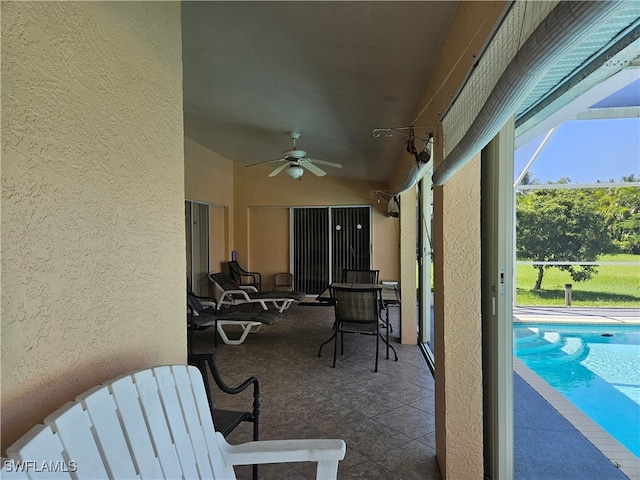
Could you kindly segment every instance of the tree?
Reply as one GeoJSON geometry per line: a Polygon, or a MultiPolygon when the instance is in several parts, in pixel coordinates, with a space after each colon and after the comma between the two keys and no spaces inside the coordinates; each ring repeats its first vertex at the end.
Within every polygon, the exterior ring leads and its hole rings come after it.
{"type": "MultiPolygon", "coordinates": [[[[616,248],[608,232],[604,215],[599,208],[591,192],[585,189],[541,189],[518,194],[516,208],[516,255],[519,260],[531,260],[535,262],[556,262],[595,261],[599,255],[616,252],[616,248]]],[[[587,280],[597,273],[596,266],[573,264],[571,265],[534,265],[538,270],[538,277],[534,289],[540,290],[545,270],[552,267],[568,271],[575,282],[587,280]]],[[[560,183],[568,183],[568,179],[561,179],[560,183]]]]}
{"type": "Polygon", "coordinates": [[[538,178],[534,178],[531,176],[533,176],[532,172],[528,171],[523,175],[523,176],[520,182],[520,185],[537,185],[541,183],[538,178]]]}
{"type": "MultiPolygon", "coordinates": [[[[620,186],[615,188],[597,189],[594,193],[600,210],[604,215],[609,232],[613,240],[623,253],[640,254],[640,188],[633,186],[620,186]]],[[[621,177],[621,183],[636,182],[640,180],[635,174],[621,177]]]]}

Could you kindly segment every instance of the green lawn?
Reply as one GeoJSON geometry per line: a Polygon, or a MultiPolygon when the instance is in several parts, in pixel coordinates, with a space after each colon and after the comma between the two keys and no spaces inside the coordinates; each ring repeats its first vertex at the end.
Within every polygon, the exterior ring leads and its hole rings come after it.
{"type": "Polygon", "coordinates": [[[640,306],[640,255],[624,255],[602,256],[599,261],[622,262],[635,262],[635,265],[607,265],[598,267],[598,272],[592,279],[585,282],[574,282],[568,273],[554,268],[546,270],[542,283],[542,288],[538,291],[533,290],[537,276],[537,270],[530,265],[516,265],[516,280],[517,292],[516,304],[520,306],[565,306],[565,283],[572,283],[572,306],[611,306],[615,307],[634,306],[640,306]]]}

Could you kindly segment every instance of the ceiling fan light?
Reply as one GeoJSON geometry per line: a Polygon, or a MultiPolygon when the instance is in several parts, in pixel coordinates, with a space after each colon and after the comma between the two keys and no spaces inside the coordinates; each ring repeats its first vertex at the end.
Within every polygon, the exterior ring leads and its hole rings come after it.
{"type": "Polygon", "coordinates": [[[303,168],[297,165],[291,165],[287,170],[286,172],[291,178],[296,179],[300,178],[303,174],[304,172],[303,168]]]}

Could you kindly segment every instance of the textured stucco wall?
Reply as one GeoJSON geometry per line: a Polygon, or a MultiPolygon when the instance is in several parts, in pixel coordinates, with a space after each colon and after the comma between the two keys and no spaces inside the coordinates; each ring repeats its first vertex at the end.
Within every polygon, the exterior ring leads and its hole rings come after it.
{"type": "Polygon", "coordinates": [[[210,204],[210,271],[222,271],[226,269],[226,263],[230,258],[230,253],[233,237],[233,162],[202,146],[189,138],[185,137],[185,194],[187,199],[210,204]]]}
{"type": "Polygon", "coordinates": [[[480,199],[480,160],[478,155],[460,170],[442,187],[434,188],[434,245],[435,249],[434,268],[435,323],[436,367],[435,375],[436,387],[436,452],[440,468],[445,478],[458,479],[483,479],[483,425],[481,299],[480,199]]]}
{"type": "MultiPolygon", "coordinates": [[[[480,241],[479,218],[480,211],[479,168],[472,163],[459,172],[443,187],[434,189],[434,217],[432,237],[434,270],[434,303],[435,321],[434,338],[436,370],[436,454],[444,478],[472,480],[483,478],[482,384],[480,316],[480,241]]],[[[509,2],[501,1],[465,1],[460,3],[447,37],[438,54],[438,59],[420,105],[414,125],[426,125],[435,132],[434,161],[436,167],[443,159],[443,142],[446,132],[442,132],[440,120],[471,69],[509,2]]],[[[407,172],[406,157],[401,156],[391,185],[399,183],[407,172]]],[[[415,259],[404,254],[401,266],[403,273],[415,268],[415,259]]],[[[402,242],[402,249],[408,251],[415,250],[414,238],[402,242]]]]}
{"type": "Polygon", "coordinates": [[[274,274],[284,272],[290,272],[290,244],[289,240],[290,212],[288,207],[257,207],[249,209],[249,248],[253,258],[260,258],[260,272],[262,276],[263,290],[270,290],[275,287],[274,274]]]}
{"type": "Polygon", "coordinates": [[[2,450],[53,410],[85,390],[120,373],[151,365],[186,362],[184,205],[181,38],[179,2],[2,2],[2,171],[2,261],[1,272],[2,450]]]}
{"type": "Polygon", "coordinates": [[[416,218],[417,212],[417,188],[411,188],[401,196],[401,203],[400,207],[401,215],[400,219],[401,230],[400,241],[403,246],[400,258],[403,266],[401,270],[400,283],[402,287],[402,296],[403,308],[401,308],[400,336],[402,344],[417,344],[417,309],[412,307],[417,303],[416,260],[416,239],[418,234],[416,218]]]}
{"type": "Polygon", "coordinates": [[[185,197],[227,209],[228,217],[225,223],[212,217],[212,235],[219,235],[223,229],[225,250],[216,249],[216,245],[211,245],[211,270],[225,269],[231,250],[236,250],[240,264],[247,269],[260,271],[264,276],[265,289],[270,289],[275,273],[289,271],[289,221],[288,206],[295,206],[372,205],[373,215],[373,248],[374,268],[381,270],[381,278],[399,280],[399,220],[386,217],[387,204],[379,202],[369,194],[372,190],[385,189],[385,184],[342,179],[329,175],[319,178],[307,172],[301,180],[294,180],[284,174],[268,179],[269,167],[247,168],[237,165],[216,153],[205,148],[189,138],[185,138],[185,197]]]}

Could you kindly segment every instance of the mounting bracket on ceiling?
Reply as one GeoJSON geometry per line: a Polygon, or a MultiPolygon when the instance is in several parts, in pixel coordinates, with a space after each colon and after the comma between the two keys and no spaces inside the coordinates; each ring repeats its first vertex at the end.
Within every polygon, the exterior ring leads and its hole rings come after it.
{"type": "Polygon", "coordinates": [[[384,133],[387,141],[390,141],[391,137],[395,134],[399,134],[411,138],[411,137],[425,142],[428,142],[433,135],[429,130],[436,130],[438,126],[404,126],[402,127],[395,127],[377,128],[373,129],[372,133],[375,138],[378,138],[384,133]],[[427,134],[428,138],[423,138],[416,136],[413,132],[417,129],[427,129],[427,134]]]}
{"type": "Polygon", "coordinates": [[[386,199],[390,199],[393,195],[393,194],[387,191],[383,190],[373,190],[369,193],[371,197],[376,197],[378,203],[382,202],[381,201],[381,200],[385,202],[385,203],[389,203],[390,202],[386,199]],[[382,198],[380,197],[383,196],[382,198]]]}
{"type": "Polygon", "coordinates": [[[391,217],[395,218],[399,217],[400,205],[398,196],[383,190],[373,190],[369,193],[371,197],[376,197],[379,204],[381,201],[381,195],[388,198],[388,200],[382,197],[382,201],[388,205],[387,210],[387,217],[391,217]]]}

